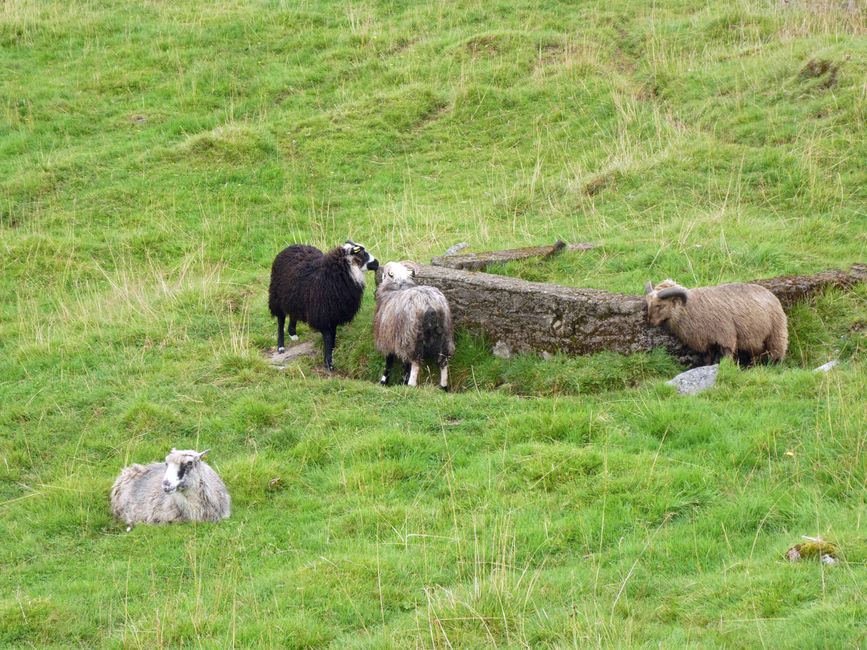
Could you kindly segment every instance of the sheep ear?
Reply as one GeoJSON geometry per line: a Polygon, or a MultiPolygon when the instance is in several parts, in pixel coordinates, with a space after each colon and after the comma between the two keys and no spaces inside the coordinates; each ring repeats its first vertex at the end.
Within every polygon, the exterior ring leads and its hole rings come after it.
{"type": "Polygon", "coordinates": [[[172,454],[173,453],[177,451],[176,448],[173,447],[171,450],[172,454]]]}
{"type": "Polygon", "coordinates": [[[207,449],[205,450],[197,453],[197,460],[201,460],[210,450],[211,449],[207,449]]]}
{"type": "Polygon", "coordinates": [[[653,285],[649,280],[645,285],[645,295],[652,293],[653,289],[653,285]]]}

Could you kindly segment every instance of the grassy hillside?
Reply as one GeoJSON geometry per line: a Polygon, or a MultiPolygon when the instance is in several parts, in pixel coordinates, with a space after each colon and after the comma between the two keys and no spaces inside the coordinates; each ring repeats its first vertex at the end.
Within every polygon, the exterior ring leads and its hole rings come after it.
{"type": "Polygon", "coordinates": [[[843,267],[867,260],[867,49],[864,8],[846,12],[841,2],[524,2],[177,1],[173,2],[6,0],[0,14],[0,461],[0,647],[580,647],[595,646],[858,647],[867,643],[867,408],[867,290],[828,293],[790,313],[790,356],[781,367],[742,370],[724,363],[717,390],[684,400],[662,383],[680,368],[665,354],[496,359],[484,340],[461,333],[453,374],[456,393],[376,386],[381,362],[371,345],[372,290],[355,322],[338,333],[337,378],[325,378],[311,359],[277,372],[261,358],[276,336],[266,305],[267,271],[275,253],[293,241],[329,247],[352,236],[381,259],[425,259],[462,240],[480,249],[562,240],[597,242],[591,251],[497,269],[510,275],[638,294],[646,280],[672,277],[692,285],[843,267]],[[122,465],[161,459],[171,446],[206,448],[233,495],[234,515],[222,524],[125,529],[108,514],[107,491],[122,465]],[[845,560],[834,567],[783,561],[786,548],[817,533],[838,542],[845,560]],[[844,362],[828,376],[810,369],[836,356],[844,362]]]}

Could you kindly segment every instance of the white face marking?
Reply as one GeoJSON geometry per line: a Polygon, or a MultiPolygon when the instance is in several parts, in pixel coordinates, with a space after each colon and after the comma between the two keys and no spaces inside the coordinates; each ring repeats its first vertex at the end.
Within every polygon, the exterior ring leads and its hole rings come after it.
{"type": "Polygon", "coordinates": [[[166,471],[162,482],[164,491],[169,494],[175,492],[181,484],[181,480],[179,477],[180,466],[178,463],[171,461],[167,461],[166,466],[166,471]]]}
{"type": "Polygon", "coordinates": [[[206,452],[198,453],[194,451],[186,452],[178,452],[174,450],[166,458],[166,471],[163,478],[162,485],[163,489],[167,494],[171,494],[186,487],[188,478],[193,470],[193,466],[206,452]],[[184,470],[180,469],[182,464],[184,465],[184,470]]]}
{"type": "Polygon", "coordinates": [[[366,252],[364,246],[350,240],[342,246],[347,255],[346,261],[349,265],[351,274],[353,279],[359,286],[364,287],[365,283],[364,278],[364,271],[367,270],[369,264],[375,262],[375,259],[367,253],[369,259],[361,265],[356,265],[354,255],[366,252]]]}
{"type": "Polygon", "coordinates": [[[359,266],[353,263],[351,259],[348,262],[353,279],[359,286],[363,287],[365,283],[364,278],[364,270],[359,266]]]}
{"type": "Polygon", "coordinates": [[[412,272],[409,268],[397,262],[388,262],[384,267],[384,277],[386,282],[399,284],[411,281],[413,277],[412,272]]]}

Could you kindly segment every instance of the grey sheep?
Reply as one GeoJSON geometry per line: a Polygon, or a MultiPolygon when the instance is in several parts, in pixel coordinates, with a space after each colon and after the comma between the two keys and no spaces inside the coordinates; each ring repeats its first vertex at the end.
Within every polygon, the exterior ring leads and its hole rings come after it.
{"type": "Polygon", "coordinates": [[[158,462],[145,465],[135,464],[123,469],[113,485],[110,496],[112,513],[131,527],[135,523],[157,524],[190,521],[219,521],[230,516],[230,497],[223,481],[202,459],[208,450],[200,452],[193,450],[177,450],[173,448],[163,463],[158,462]]]}
{"type": "Polygon", "coordinates": [[[416,387],[421,363],[425,359],[435,359],[440,368],[440,388],[448,391],[448,365],[454,349],[452,317],[448,301],[440,290],[429,286],[420,286],[415,283],[413,271],[405,265],[397,262],[389,262],[383,267],[381,283],[376,292],[376,303],[373,330],[376,349],[386,356],[385,369],[380,383],[384,385],[388,383],[390,369],[397,357],[403,362],[405,383],[416,387]]]}
{"type": "Polygon", "coordinates": [[[753,284],[730,284],[688,289],[668,279],[653,287],[649,281],[644,288],[648,322],[653,326],[664,326],[692,350],[704,354],[708,364],[714,363],[725,356],[737,360],[739,353],[749,355],[752,362],[761,357],[778,363],[785,357],[788,339],[787,318],[777,297],[766,288],[753,284]]]}

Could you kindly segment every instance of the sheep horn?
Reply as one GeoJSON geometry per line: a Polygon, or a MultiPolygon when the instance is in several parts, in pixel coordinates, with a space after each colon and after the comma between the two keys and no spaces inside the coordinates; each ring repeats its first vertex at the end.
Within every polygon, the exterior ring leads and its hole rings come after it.
{"type": "Polygon", "coordinates": [[[658,299],[681,299],[684,304],[687,302],[688,296],[687,290],[682,287],[671,287],[664,289],[658,293],[658,299]]]}
{"type": "Polygon", "coordinates": [[[210,448],[203,451],[199,452],[198,453],[198,459],[200,459],[206,455],[210,450],[210,448]]]}
{"type": "Polygon", "coordinates": [[[652,293],[653,289],[653,285],[649,280],[645,285],[645,295],[652,293]]]}

